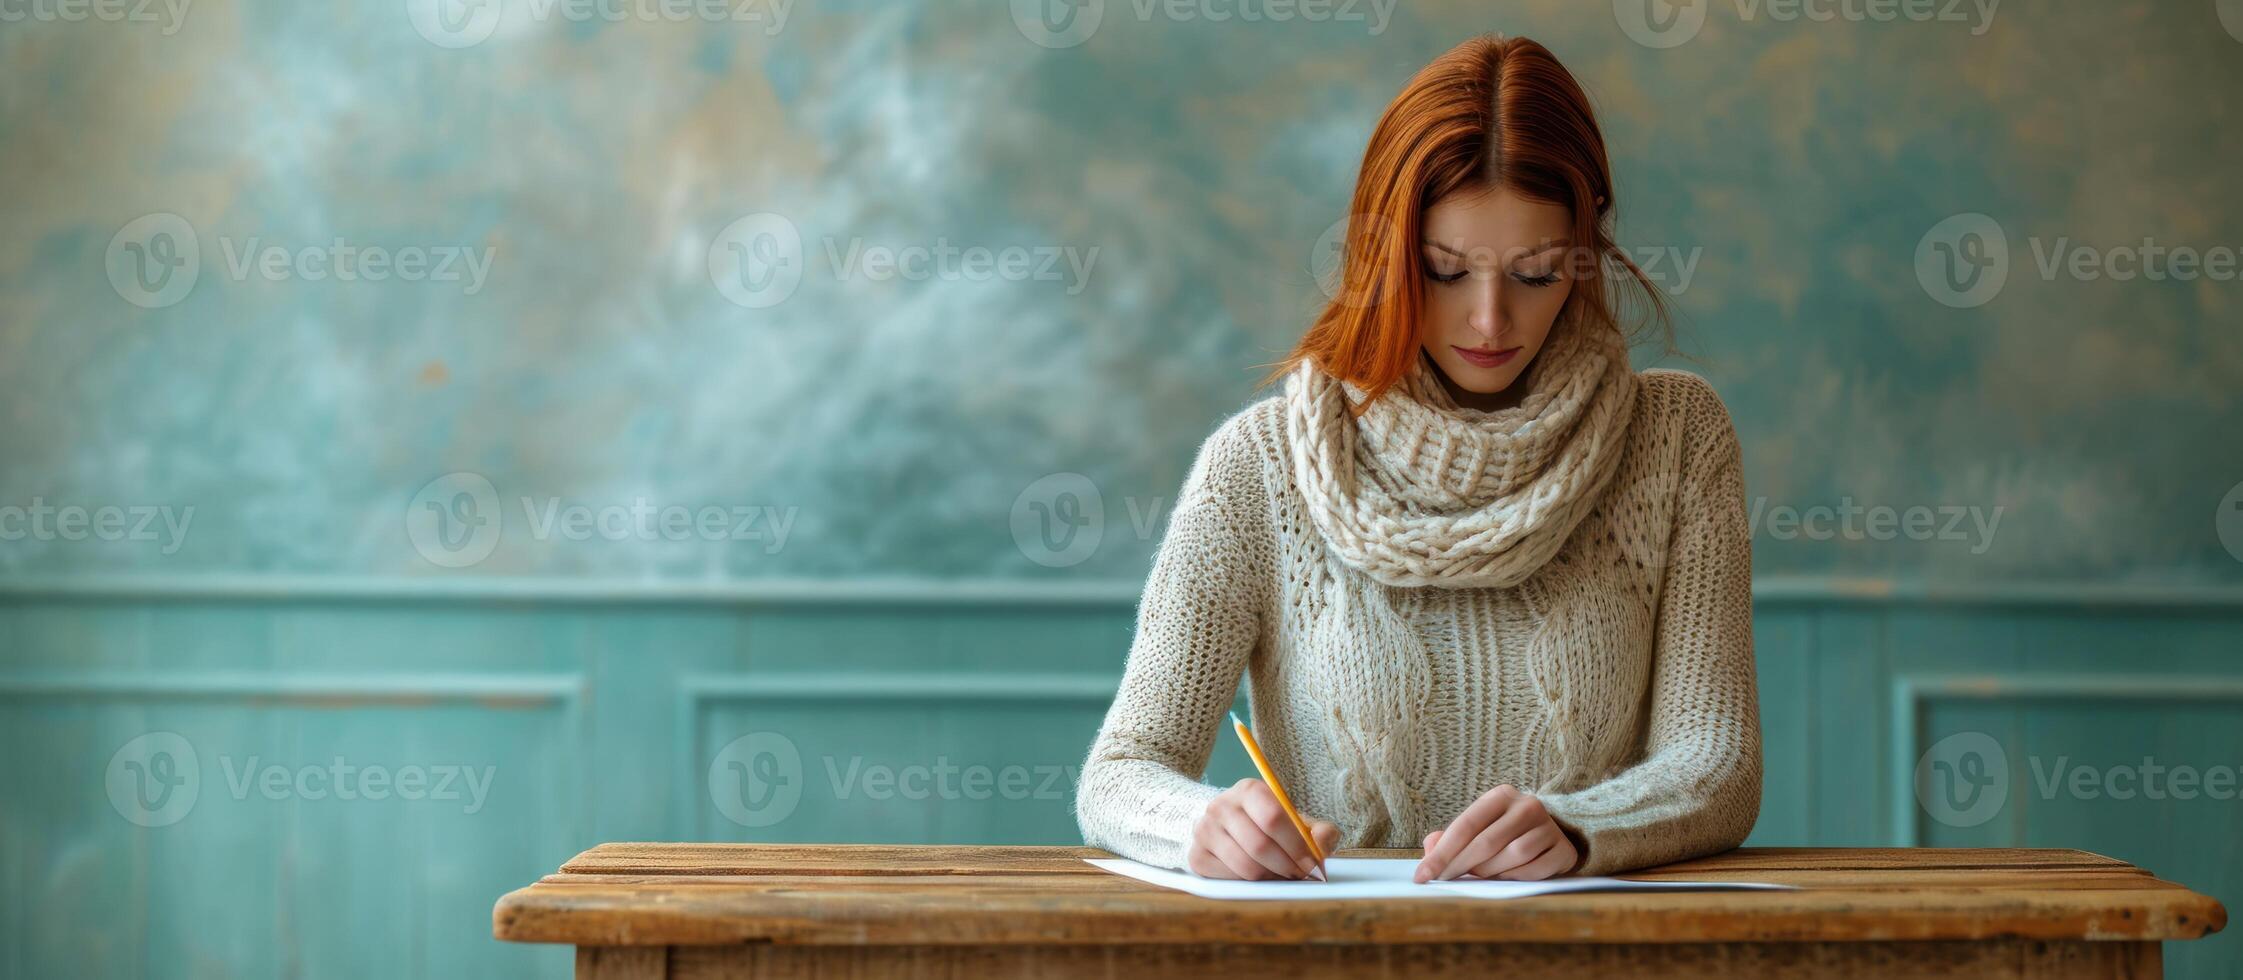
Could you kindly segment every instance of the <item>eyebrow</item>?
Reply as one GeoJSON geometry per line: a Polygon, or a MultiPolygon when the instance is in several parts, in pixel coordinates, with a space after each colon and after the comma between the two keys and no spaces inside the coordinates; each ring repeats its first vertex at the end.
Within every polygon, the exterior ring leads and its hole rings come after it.
{"type": "MultiPolygon", "coordinates": [[[[1570,245],[1570,239],[1561,238],[1552,241],[1547,245],[1524,254],[1521,258],[1531,258],[1570,245]]],[[[1465,254],[1453,248],[1429,239],[1421,241],[1422,246],[1434,248],[1459,258],[1466,258],[1465,254]]]]}

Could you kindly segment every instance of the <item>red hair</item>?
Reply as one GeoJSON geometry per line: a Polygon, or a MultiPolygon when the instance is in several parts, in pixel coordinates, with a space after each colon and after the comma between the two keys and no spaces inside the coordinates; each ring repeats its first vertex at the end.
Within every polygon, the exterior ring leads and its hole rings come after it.
{"type": "Polygon", "coordinates": [[[1587,95],[1552,53],[1531,39],[1491,36],[1474,37],[1443,54],[1416,74],[1381,115],[1365,151],[1342,248],[1337,292],[1271,378],[1276,380],[1307,359],[1334,377],[1352,382],[1374,399],[1398,382],[1419,354],[1422,215],[1426,208],[1455,191],[1504,187],[1535,200],[1565,206],[1572,214],[1574,254],[1595,261],[1566,263],[1574,284],[1558,326],[1579,318],[1616,327],[1621,319],[1605,275],[1639,293],[1653,320],[1666,322],[1666,302],[1610,237],[1613,194],[1604,143],[1587,95]]]}

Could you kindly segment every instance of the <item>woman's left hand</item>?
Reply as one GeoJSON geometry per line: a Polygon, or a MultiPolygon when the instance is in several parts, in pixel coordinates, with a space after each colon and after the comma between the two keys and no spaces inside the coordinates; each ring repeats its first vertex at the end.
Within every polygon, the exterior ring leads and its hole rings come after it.
{"type": "Polygon", "coordinates": [[[1430,833],[1424,840],[1425,856],[1414,875],[1416,882],[1453,879],[1468,874],[1484,879],[1539,880],[1570,871],[1578,861],[1578,850],[1537,798],[1508,784],[1493,788],[1467,807],[1447,828],[1430,833]]]}

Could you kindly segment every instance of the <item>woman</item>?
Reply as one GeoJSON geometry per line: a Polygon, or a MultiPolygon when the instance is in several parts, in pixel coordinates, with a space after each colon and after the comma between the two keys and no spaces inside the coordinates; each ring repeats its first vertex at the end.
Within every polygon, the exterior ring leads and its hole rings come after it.
{"type": "Polygon", "coordinates": [[[1083,771],[1077,811],[1086,840],[1121,855],[1214,878],[1305,878],[1311,853],[1260,780],[1218,789],[1198,781],[1243,672],[1260,744],[1322,846],[1425,847],[1418,881],[1473,876],[1522,880],[1614,872],[1731,848],[1757,819],[1761,764],[1750,620],[1750,569],[1738,440],[1720,398],[1695,374],[1629,368],[1613,284],[1663,312],[1657,296],[1610,239],[1612,191],[1601,135],[1583,91],[1547,50],[1528,39],[1475,38],[1437,59],[1408,83],[1373,131],[1357,185],[1339,292],[1279,371],[1284,392],[1245,409],[1208,438],[1188,476],[1145,590],[1125,677],[1083,771]]]}

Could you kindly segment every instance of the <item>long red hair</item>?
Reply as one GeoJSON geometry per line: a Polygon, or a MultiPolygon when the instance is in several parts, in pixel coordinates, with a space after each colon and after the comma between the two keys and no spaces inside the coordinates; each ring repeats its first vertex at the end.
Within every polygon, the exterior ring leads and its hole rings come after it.
{"type": "Polygon", "coordinates": [[[1354,383],[1374,399],[1398,382],[1419,354],[1422,213],[1430,205],[1459,190],[1505,187],[1531,199],[1566,206],[1573,217],[1572,246],[1594,261],[1567,263],[1574,285],[1556,329],[1578,319],[1618,327],[1622,318],[1615,282],[1639,298],[1650,322],[1667,323],[1665,299],[1612,240],[1613,191],[1604,142],[1589,100],[1573,77],[1544,46],[1529,39],[1488,35],[1470,39],[1435,59],[1412,78],[1378,120],[1364,155],[1342,247],[1335,294],[1271,379],[1282,377],[1306,358],[1336,378],[1354,383]]]}

